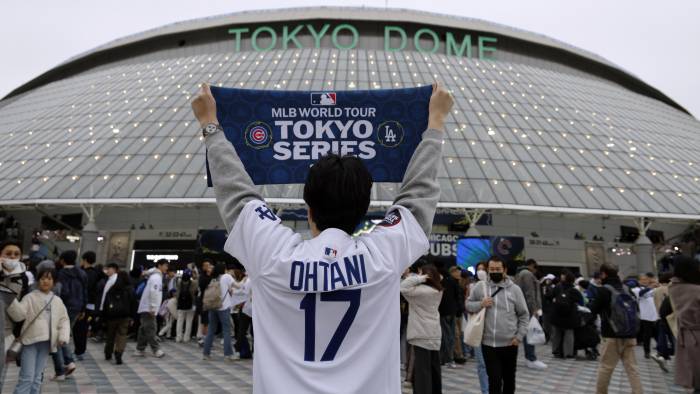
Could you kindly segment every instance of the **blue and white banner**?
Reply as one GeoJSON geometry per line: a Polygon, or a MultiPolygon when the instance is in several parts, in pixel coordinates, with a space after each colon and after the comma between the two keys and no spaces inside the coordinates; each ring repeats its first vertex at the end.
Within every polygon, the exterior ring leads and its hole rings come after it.
{"type": "MultiPolygon", "coordinates": [[[[424,86],[416,88],[356,91],[325,91],[321,92],[256,90],[210,87],[217,104],[217,117],[223,128],[227,139],[231,142],[253,182],[258,185],[304,183],[310,166],[321,157],[329,153],[358,156],[365,163],[375,182],[401,182],[407,166],[428,124],[428,106],[433,86],[424,86]]],[[[210,175],[207,183],[212,187],[210,175]]]]}

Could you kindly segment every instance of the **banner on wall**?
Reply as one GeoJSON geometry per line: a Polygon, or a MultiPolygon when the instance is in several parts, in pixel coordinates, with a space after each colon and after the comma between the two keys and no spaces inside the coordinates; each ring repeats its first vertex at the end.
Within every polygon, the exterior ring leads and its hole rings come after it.
{"type": "MultiPolygon", "coordinates": [[[[258,90],[210,87],[217,104],[217,116],[227,139],[231,142],[255,185],[304,183],[308,168],[321,157],[329,153],[356,156],[363,160],[375,182],[401,182],[407,166],[427,126],[429,101],[433,86],[423,86],[418,88],[311,92],[307,91],[258,90]]],[[[212,181],[207,162],[207,183],[211,187],[212,181]]]]}

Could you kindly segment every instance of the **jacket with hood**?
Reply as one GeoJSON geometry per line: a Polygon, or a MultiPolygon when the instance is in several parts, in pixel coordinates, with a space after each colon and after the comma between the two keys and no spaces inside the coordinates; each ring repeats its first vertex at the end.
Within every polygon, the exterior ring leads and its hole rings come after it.
{"type": "Polygon", "coordinates": [[[442,292],[428,285],[424,285],[425,277],[420,275],[414,275],[408,277],[401,282],[400,287],[400,292],[408,302],[409,307],[407,331],[407,341],[412,345],[431,350],[440,350],[442,332],[440,324],[440,315],[438,310],[442,297],[442,292]]]}
{"type": "Polygon", "coordinates": [[[482,309],[481,303],[484,298],[498,291],[494,298],[492,307],[486,309],[482,344],[491,347],[502,347],[511,346],[511,342],[516,337],[521,343],[526,334],[530,316],[525,299],[521,290],[510,278],[505,278],[497,284],[489,280],[473,287],[465,307],[469,313],[476,313],[482,309]]]}
{"type": "Polygon", "coordinates": [[[43,341],[50,341],[50,346],[51,352],[56,352],[59,342],[68,343],[70,339],[70,323],[66,309],[61,300],[58,296],[53,297],[52,293],[45,294],[37,289],[28,294],[19,302],[16,298],[13,302],[7,309],[7,313],[12,320],[16,322],[23,321],[21,337],[21,341],[23,345],[29,345],[43,341]],[[40,313],[50,315],[50,317],[45,316],[37,318],[31,326],[28,324],[40,313]],[[51,303],[43,313],[42,310],[50,299],[51,303]]]}
{"type": "Polygon", "coordinates": [[[57,278],[57,282],[60,283],[60,287],[56,287],[57,293],[61,298],[69,314],[77,314],[85,310],[87,303],[87,276],[83,270],[77,266],[68,266],[58,271],[57,278]]]}
{"type": "Polygon", "coordinates": [[[526,267],[522,267],[515,276],[515,282],[520,288],[526,300],[526,302],[530,315],[534,315],[537,311],[542,309],[542,298],[541,294],[540,283],[534,274],[526,267]]]}

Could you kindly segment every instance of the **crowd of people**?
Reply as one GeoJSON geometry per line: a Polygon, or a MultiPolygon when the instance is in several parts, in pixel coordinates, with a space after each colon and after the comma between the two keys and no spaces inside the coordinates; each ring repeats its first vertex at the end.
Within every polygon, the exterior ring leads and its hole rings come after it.
{"type": "Polygon", "coordinates": [[[155,358],[165,357],[159,343],[169,339],[185,343],[195,338],[203,349],[203,360],[210,360],[212,346],[217,334],[221,334],[226,361],[252,358],[252,296],[245,271],[239,266],[205,260],[198,266],[191,264],[179,273],[164,260],[128,272],[115,263],[97,265],[95,252],[87,251],[80,256],[73,250],[64,251],[55,261],[45,260],[36,264],[22,261],[22,245],[16,241],[5,241],[0,246],[0,324],[3,328],[3,339],[0,343],[0,377],[4,371],[6,357],[20,368],[15,393],[39,393],[48,359],[52,361],[54,374],[51,380],[61,382],[72,376],[84,358],[88,340],[104,343],[104,359],[118,365],[124,364],[124,356],[129,338],[137,340],[133,357],[144,357],[148,346],[155,358]]]}
{"type": "Polygon", "coordinates": [[[674,271],[657,277],[652,272],[620,279],[618,268],[607,262],[587,280],[566,269],[557,277],[552,274],[542,275],[535,260],[529,259],[512,273],[508,264],[496,256],[476,265],[474,274],[454,266],[448,270],[422,259],[412,265],[403,275],[401,285],[402,306],[402,365],[405,370],[405,384],[411,386],[416,394],[442,392],[441,368],[454,368],[454,362],[461,363],[473,358],[481,393],[514,393],[516,389],[517,350],[522,343],[527,368],[544,370],[549,367],[537,358],[535,346],[548,342],[554,359],[599,360],[595,393],[607,393],[613,371],[621,360],[633,394],[644,392],[635,353],[637,344],[642,346],[645,359],[654,360],[665,374],[671,372],[668,361],[675,356],[675,383],[690,390],[700,390],[700,319],[700,261],[678,254],[673,260],[674,271]],[[468,345],[476,331],[478,335],[477,344],[468,345]]]}

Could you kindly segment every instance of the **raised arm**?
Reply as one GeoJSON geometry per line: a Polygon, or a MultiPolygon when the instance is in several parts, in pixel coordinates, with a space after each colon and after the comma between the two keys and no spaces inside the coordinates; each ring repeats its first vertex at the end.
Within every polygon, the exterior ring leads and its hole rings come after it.
{"type": "MultiPolygon", "coordinates": [[[[227,230],[231,230],[241,211],[247,202],[256,199],[263,200],[246,171],[232,144],[227,140],[222,129],[208,135],[205,139],[208,155],[208,161],[215,193],[217,205],[227,230]]],[[[201,85],[200,91],[191,103],[194,114],[202,128],[209,124],[219,125],[216,113],[216,104],[207,83],[201,85]]]]}
{"type": "Polygon", "coordinates": [[[433,87],[433,92],[430,99],[428,129],[423,133],[422,140],[416,149],[407,167],[400,190],[394,201],[394,205],[400,205],[410,210],[424,231],[426,236],[430,234],[436,206],[440,196],[440,188],[436,176],[441,157],[444,128],[444,121],[453,104],[453,100],[451,96],[441,85],[436,83],[433,87]]]}

